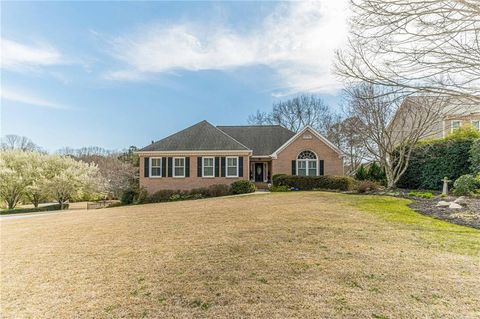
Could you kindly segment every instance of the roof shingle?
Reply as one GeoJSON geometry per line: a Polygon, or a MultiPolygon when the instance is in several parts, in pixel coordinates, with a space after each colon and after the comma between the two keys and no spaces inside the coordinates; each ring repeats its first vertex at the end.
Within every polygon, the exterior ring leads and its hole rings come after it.
{"type": "Polygon", "coordinates": [[[141,149],[140,151],[189,151],[212,150],[250,150],[247,147],[206,121],[202,121],[194,125],[147,146],[141,149]]]}

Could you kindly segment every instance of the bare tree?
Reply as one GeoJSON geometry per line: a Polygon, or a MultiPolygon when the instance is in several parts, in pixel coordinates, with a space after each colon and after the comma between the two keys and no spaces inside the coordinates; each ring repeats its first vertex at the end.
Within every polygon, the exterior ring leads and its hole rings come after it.
{"type": "Polygon", "coordinates": [[[11,135],[5,135],[1,140],[1,149],[4,150],[11,150],[32,151],[39,151],[40,147],[33,142],[32,140],[27,137],[10,134],[11,135]]]}
{"type": "Polygon", "coordinates": [[[323,134],[326,134],[328,127],[332,124],[333,116],[327,104],[320,98],[313,95],[302,95],[285,101],[281,101],[273,105],[272,111],[268,113],[259,111],[255,114],[250,116],[247,121],[251,124],[256,124],[260,125],[267,124],[274,124],[281,125],[295,132],[297,132],[307,125],[309,125],[318,130],[323,134]]]}
{"type": "Polygon", "coordinates": [[[350,118],[355,119],[355,124],[351,127],[363,142],[365,147],[374,160],[378,162],[385,170],[388,188],[393,188],[408,167],[412,151],[419,140],[433,133],[444,113],[446,107],[451,104],[450,99],[443,97],[417,97],[413,99],[407,99],[402,95],[390,89],[369,84],[362,84],[346,91],[350,97],[347,109],[350,118]]]}
{"type": "Polygon", "coordinates": [[[349,85],[355,85],[361,82],[390,87],[399,91],[461,98],[465,102],[478,105],[480,98],[480,0],[350,0],[353,11],[349,39],[347,47],[337,52],[336,71],[349,85]]]}
{"type": "Polygon", "coordinates": [[[345,166],[345,171],[347,175],[353,175],[363,162],[371,157],[369,154],[364,142],[364,136],[360,133],[363,129],[363,123],[358,119],[354,117],[348,117],[335,124],[330,131],[331,133],[327,134],[327,138],[334,143],[342,150],[345,156],[344,164],[345,166]]]}

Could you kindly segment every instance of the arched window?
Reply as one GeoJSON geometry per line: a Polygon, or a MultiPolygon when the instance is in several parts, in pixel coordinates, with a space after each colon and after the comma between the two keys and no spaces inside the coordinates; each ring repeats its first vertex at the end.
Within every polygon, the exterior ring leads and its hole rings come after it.
{"type": "Polygon", "coordinates": [[[311,151],[307,150],[303,151],[298,155],[297,160],[297,175],[302,176],[317,176],[318,174],[317,163],[317,157],[315,153],[311,151]]]}

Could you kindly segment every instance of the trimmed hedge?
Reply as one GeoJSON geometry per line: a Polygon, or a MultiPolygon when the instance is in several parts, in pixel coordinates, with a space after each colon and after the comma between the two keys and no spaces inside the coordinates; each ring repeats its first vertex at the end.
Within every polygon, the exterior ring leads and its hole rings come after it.
{"type": "Polygon", "coordinates": [[[238,180],[240,181],[236,181],[231,184],[231,190],[233,194],[243,194],[255,192],[256,188],[255,184],[252,182],[248,180],[238,180]]]}
{"type": "Polygon", "coordinates": [[[420,143],[413,149],[409,165],[406,171],[399,181],[397,186],[401,188],[414,189],[423,189],[440,190],[443,184],[441,181],[445,176],[452,180],[455,180],[462,175],[469,174],[471,170],[469,159],[470,150],[475,140],[467,138],[458,138],[454,139],[443,139],[420,143]]]}
{"type": "Polygon", "coordinates": [[[148,196],[142,203],[155,203],[173,201],[184,200],[199,199],[211,197],[217,197],[224,196],[233,194],[229,185],[221,184],[216,184],[208,187],[196,188],[189,191],[175,190],[160,190],[148,196]]]}
{"type": "Polygon", "coordinates": [[[274,183],[274,187],[281,186],[288,186],[288,187],[300,190],[312,190],[316,189],[335,190],[345,191],[352,190],[355,185],[355,181],[353,178],[345,176],[294,176],[288,175],[286,176],[281,176],[276,179],[274,183]]]}
{"type": "MultiPolygon", "coordinates": [[[[4,210],[0,211],[0,215],[14,214],[21,213],[43,212],[47,211],[51,211],[60,210],[62,205],[58,204],[53,204],[51,205],[42,206],[35,208],[17,208],[8,210],[4,210]]],[[[63,209],[67,209],[69,208],[69,204],[63,204],[63,209]]]]}

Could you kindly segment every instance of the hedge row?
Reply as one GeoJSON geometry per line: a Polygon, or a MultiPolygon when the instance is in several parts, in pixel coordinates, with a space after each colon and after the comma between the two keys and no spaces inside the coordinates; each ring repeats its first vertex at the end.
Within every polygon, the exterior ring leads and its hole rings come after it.
{"type": "Polygon", "coordinates": [[[470,150],[475,141],[474,139],[464,138],[456,139],[444,139],[421,143],[415,147],[412,153],[409,166],[397,185],[398,187],[410,189],[424,189],[441,190],[443,183],[440,181],[445,177],[454,180],[463,175],[471,173],[470,150]]]}
{"type": "Polygon", "coordinates": [[[125,192],[121,199],[122,204],[131,204],[154,203],[183,200],[198,199],[213,197],[217,197],[235,194],[241,194],[254,192],[256,189],[254,183],[247,180],[233,182],[231,185],[221,184],[212,185],[207,187],[196,188],[188,191],[182,190],[160,190],[150,195],[144,190],[132,190],[125,192]]]}
{"type": "MultiPolygon", "coordinates": [[[[51,204],[53,205],[49,205],[30,208],[17,208],[8,210],[4,210],[0,211],[0,215],[12,214],[21,213],[42,212],[47,211],[53,211],[62,209],[60,204],[51,204]]],[[[64,204],[63,210],[64,209],[68,209],[69,205],[70,204],[64,204]]]]}
{"type": "Polygon", "coordinates": [[[296,189],[301,190],[310,190],[317,189],[334,190],[347,191],[352,190],[355,186],[355,181],[353,178],[344,176],[297,176],[285,175],[283,176],[279,176],[275,179],[274,184],[275,187],[281,186],[285,186],[296,189]]]}

